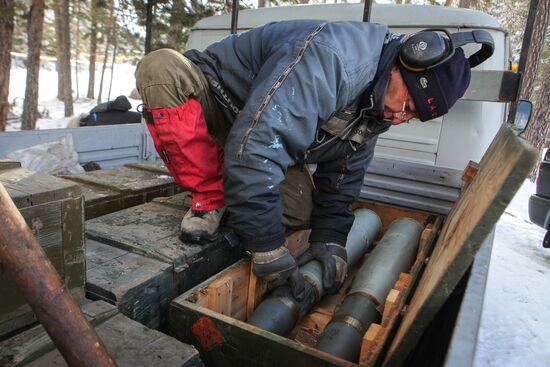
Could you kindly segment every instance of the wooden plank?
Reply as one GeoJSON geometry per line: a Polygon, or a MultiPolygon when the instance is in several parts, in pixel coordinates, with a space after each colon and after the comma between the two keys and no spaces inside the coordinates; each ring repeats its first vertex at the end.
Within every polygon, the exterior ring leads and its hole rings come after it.
{"type": "Polygon", "coordinates": [[[246,315],[246,321],[250,318],[256,306],[256,293],[258,281],[258,278],[253,271],[252,266],[252,262],[250,262],[249,271],[249,283],[247,296],[246,315]]]}
{"type": "Polygon", "coordinates": [[[113,190],[123,193],[134,192],[132,193],[142,192],[157,187],[170,187],[175,185],[172,177],[165,174],[127,167],[119,167],[112,169],[103,169],[75,175],[67,175],[62,177],[70,180],[113,190]]]}
{"type": "Polygon", "coordinates": [[[228,276],[213,282],[208,286],[208,292],[209,298],[208,303],[208,307],[213,310],[224,315],[232,315],[232,303],[233,281],[231,277],[228,276]]]}
{"type": "Polygon", "coordinates": [[[135,253],[169,263],[182,261],[186,258],[193,258],[200,254],[204,248],[196,245],[185,245],[179,240],[180,222],[186,212],[154,203],[147,203],[86,221],[86,236],[91,239],[135,253]]]}
{"type": "Polygon", "coordinates": [[[382,326],[378,324],[372,323],[369,327],[363,338],[360,352],[359,361],[359,366],[364,366],[368,364],[369,352],[376,347],[376,338],[381,332],[382,326]]]}
{"type": "Polygon", "coordinates": [[[498,133],[480,163],[479,170],[472,182],[461,195],[450,213],[439,237],[427,267],[410,303],[384,362],[385,365],[401,365],[416,344],[423,332],[473,261],[475,255],[484,240],[490,232],[536,162],[538,154],[525,140],[518,137],[505,125],[498,133]]]}
{"type": "Polygon", "coordinates": [[[149,171],[155,173],[167,175],[171,175],[169,171],[163,163],[133,163],[129,164],[125,164],[124,166],[136,169],[149,171]]]}
{"type": "Polygon", "coordinates": [[[190,192],[183,192],[171,196],[165,197],[159,197],[152,199],[152,203],[153,202],[179,209],[185,208],[186,210],[191,207],[192,203],[192,198],[190,192]]]}
{"type": "Polygon", "coordinates": [[[360,354],[360,366],[366,366],[370,367],[375,365],[384,346],[388,342],[388,338],[394,326],[403,307],[406,298],[407,292],[412,280],[412,276],[407,273],[401,273],[393,289],[388,294],[385,301],[380,324],[375,326],[371,325],[367,334],[371,334],[364,338],[360,354]]]}
{"type": "Polygon", "coordinates": [[[74,199],[63,200],[61,207],[61,214],[63,246],[63,272],[65,282],[70,289],[80,288],[84,292],[86,271],[85,256],[84,221],[84,204],[83,197],[81,196],[74,199]]]}

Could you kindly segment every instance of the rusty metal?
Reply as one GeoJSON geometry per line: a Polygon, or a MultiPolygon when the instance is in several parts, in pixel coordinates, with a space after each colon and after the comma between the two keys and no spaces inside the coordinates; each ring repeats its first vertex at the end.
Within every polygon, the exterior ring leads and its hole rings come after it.
{"type": "Polygon", "coordinates": [[[0,261],[19,289],[65,359],[70,366],[117,366],[107,351],[103,343],[82,313],[65,285],[34,236],[4,187],[0,183],[0,261]]]}

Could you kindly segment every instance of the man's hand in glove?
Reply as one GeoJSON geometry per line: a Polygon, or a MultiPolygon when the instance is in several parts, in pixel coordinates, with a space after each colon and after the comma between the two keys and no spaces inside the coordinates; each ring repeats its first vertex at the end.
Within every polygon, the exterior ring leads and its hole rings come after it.
{"type": "Polygon", "coordinates": [[[333,294],[337,292],[342,285],[347,275],[347,254],[344,247],[335,243],[312,242],[308,250],[301,255],[298,260],[299,267],[300,266],[314,259],[319,261],[322,265],[323,269],[323,286],[329,294],[333,294]]]}
{"type": "Polygon", "coordinates": [[[271,283],[275,286],[281,286],[288,280],[294,297],[298,300],[302,300],[305,293],[304,279],[298,269],[296,260],[284,245],[274,250],[263,252],[252,252],[253,270],[257,276],[271,283]]]}

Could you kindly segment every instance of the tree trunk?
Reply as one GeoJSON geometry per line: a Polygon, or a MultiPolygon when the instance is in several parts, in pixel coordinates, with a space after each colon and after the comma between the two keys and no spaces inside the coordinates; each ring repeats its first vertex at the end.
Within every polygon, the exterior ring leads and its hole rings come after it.
{"type": "Polygon", "coordinates": [[[540,151],[542,150],[546,136],[550,133],[550,87],[550,68],[546,68],[545,73],[542,78],[542,83],[535,106],[535,110],[534,115],[525,134],[526,137],[531,144],[540,151]]]}
{"type": "Polygon", "coordinates": [[[258,8],[264,8],[266,5],[266,0],[258,0],[258,8]]]}
{"type": "Polygon", "coordinates": [[[539,0],[536,12],[536,18],[533,27],[533,31],[530,44],[529,45],[529,51],[525,66],[525,70],[522,79],[522,84],[520,94],[520,99],[530,99],[535,86],[536,79],[542,53],[544,47],[545,35],[547,29],[550,11],[550,0],[539,0]]]}
{"type": "Polygon", "coordinates": [[[108,37],[106,37],[107,43],[106,41],[105,47],[105,51],[104,55],[102,68],[100,80],[99,90],[97,100],[97,104],[101,103],[102,101],[102,96],[103,84],[106,67],[110,44],[109,45],[108,37]]]}
{"type": "Polygon", "coordinates": [[[114,38],[114,34],[116,22],[114,11],[114,0],[111,0],[110,8],[110,12],[109,19],[111,20],[109,36],[106,37],[106,42],[102,70],[100,82],[100,87],[98,95],[97,104],[101,103],[102,97],[102,93],[104,77],[106,69],[107,61],[109,53],[109,49],[112,41],[114,38]]]}
{"type": "Polygon", "coordinates": [[[74,115],[73,108],[72,85],[71,70],[71,66],[70,62],[71,58],[70,23],[69,0],[61,0],[62,5],[61,9],[63,13],[61,13],[63,37],[61,41],[63,45],[62,47],[65,57],[62,65],[63,71],[63,91],[65,110],[64,116],[67,117],[74,115]]]}
{"type": "Polygon", "coordinates": [[[184,16],[185,2],[184,0],[172,0],[172,7],[170,11],[170,16],[169,20],[170,28],[168,32],[168,43],[170,47],[176,49],[176,50],[183,49],[184,46],[183,33],[181,29],[182,27],[182,21],[184,16]]]}
{"type": "Polygon", "coordinates": [[[79,95],[79,64],[78,64],[80,56],[80,20],[81,16],[80,7],[80,0],[74,0],[74,3],[76,15],[76,31],[75,38],[76,36],[75,45],[75,71],[76,93],[76,99],[78,100],[80,96],[79,95]]]}
{"type": "Polygon", "coordinates": [[[471,4],[471,0],[459,0],[459,7],[462,8],[470,8],[471,4]]]}
{"type": "Polygon", "coordinates": [[[114,74],[114,70],[116,58],[117,48],[117,40],[115,37],[114,44],[112,59],[111,68],[110,82],[109,87],[107,100],[111,100],[111,92],[114,74]]]}
{"type": "Polygon", "coordinates": [[[87,94],[87,98],[93,99],[95,96],[94,88],[95,86],[95,70],[97,47],[97,5],[96,0],[91,0],[91,14],[90,37],[90,44],[89,67],[89,77],[87,94]]]}
{"type": "Polygon", "coordinates": [[[36,126],[36,121],[38,117],[38,108],[37,110],[38,99],[40,61],[41,45],[43,30],[44,14],[45,0],[34,0],[31,7],[28,19],[28,42],[27,65],[27,74],[25,95],[22,118],[22,130],[34,130],[36,126]]]}
{"type": "Polygon", "coordinates": [[[0,0],[0,131],[5,131],[8,113],[10,107],[8,99],[11,64],[11,51],[13,42],[14,20],[14,0],[0,0]]]}
{"type": "Polygon", "coordinates": [[[453,3],[453,0],[446,0],[444,6],[449,7],[451,7],[453,3]]]}
{"type": "Polygon", "coordinates": [[[56,62],[58,79],[57,92],[57,99],[64,101],[64,91],[63,87],[64,83],[63,79],[64,77],[64,71],[63,66],[65,62],[65,54],[63,51],[63,40],[64,36],[63,32],[62,7],[61,1],[57,0],[54,3],[55,27],[56,38],[57,40],[56,46],[57,54],[57,64],[56,62]]]}

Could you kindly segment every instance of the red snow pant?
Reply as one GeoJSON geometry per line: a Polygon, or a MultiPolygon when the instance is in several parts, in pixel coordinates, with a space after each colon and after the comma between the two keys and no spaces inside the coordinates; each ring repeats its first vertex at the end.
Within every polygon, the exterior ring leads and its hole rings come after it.
{"type": "Polygon", "coordinates": [[[192,210],[203,210],[208,211],[224,207],[223,166],[223,149],[211,136],[208,131],[201,104],[191,97],[188,101],[177,107],[146,109],[153,115],[153,123],[148,122],[147,126],[154,142],[155,148],[171,173],[176,183],[192,193],[192,210]]]}

